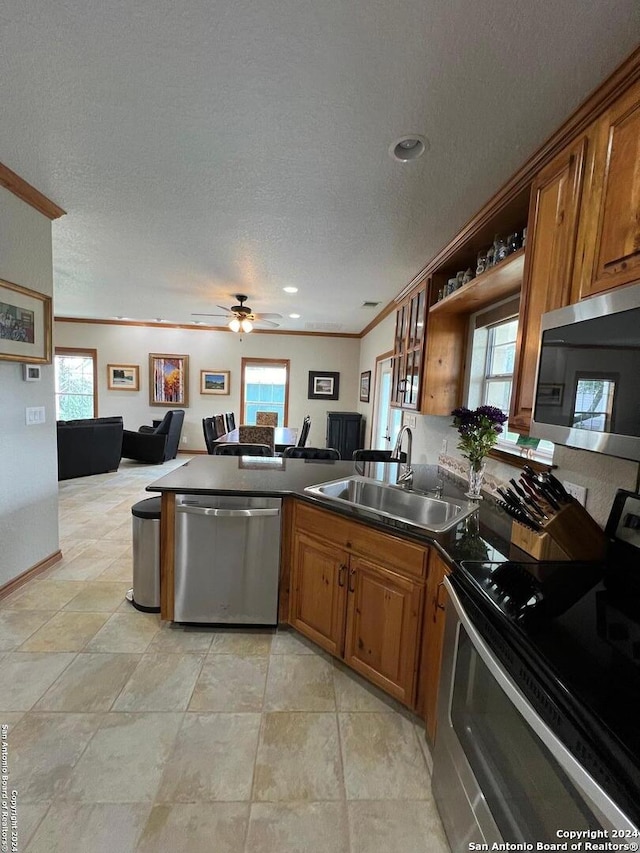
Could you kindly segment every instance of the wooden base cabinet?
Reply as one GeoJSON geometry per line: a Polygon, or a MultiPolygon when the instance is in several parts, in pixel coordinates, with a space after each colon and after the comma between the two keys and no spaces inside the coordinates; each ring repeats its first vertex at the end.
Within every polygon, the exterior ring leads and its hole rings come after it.
{"type": "Polygon", "coordinates": [[[293,576],[290,624],[330,653],[337,656],[342,656],[346,594],[346,583],[349,555],[315,538],[296,531],[293,538],[293,576]]]}
{"type": "Polygon", "coordinates": [[[417,667],[425,586],[423,578],[428,556],[428,549],[348,521],[334,514],[303,505],[296,517],[292,541],[290,625],[406,705],[414,707],[417,667]]]}
{"type": "Polygon", "coordinates": [[[443,581],[450,570],[447,564],[434,552],[431,556],[427,585],[417,702],[417,713],[425,719],[427,736],[431,743],[435,743],[437,712],[437,703],[447,602],[447,597],[443,581]]]}
{"type": "Polygon", "coordinates": [[[418,635],[422,610],[424,586],[388,571],[372,562],[353,557],[350,561],[344,660],[352,668],[408,706],[413,704],[418,635]]]}

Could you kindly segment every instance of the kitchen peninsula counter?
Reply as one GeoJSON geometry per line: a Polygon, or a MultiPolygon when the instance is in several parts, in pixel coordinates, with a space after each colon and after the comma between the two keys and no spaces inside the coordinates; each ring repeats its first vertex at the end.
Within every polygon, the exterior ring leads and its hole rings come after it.
{"type": "MultiPolygon", "coordinates": [[[[444,533],[432,534],[410,523],[375,516],[363,510],[310,495],[304,491],[306,487],[356,475],[360,475],[388,483],[396,483],[398,464],[343,461],[290,459],[279,457],[250,457],[198,456],[148,486],[147,491],[160,492],[162,496],[161,543],[161,615],[163,619],[171,619],[173,590],[171,585],[175,523],[175,495],[180,494],[295,498],[384,532],[435,547],[451,566],[464,559],[503,559],[506,555],[522,559],[522,553],[509,544],[511,521],[490,498],[480,502],[479,513],[475,513],[444,533]]],[[[439,486],[442,490],[442,497],[463,500],[464,483],[435,465],[414,465],[414,489],[433,494],[439,486]]]]}

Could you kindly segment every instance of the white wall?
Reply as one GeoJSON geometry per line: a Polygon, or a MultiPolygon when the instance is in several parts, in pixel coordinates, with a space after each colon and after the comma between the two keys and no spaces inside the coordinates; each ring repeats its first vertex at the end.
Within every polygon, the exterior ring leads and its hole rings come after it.
{"type": "Polygon", "coordinates": [[[201,418],[233,410],[238,421],[240,409],[241,358],[245,357],[290,359],[289,426],[301,427],[304,416],[310,414],[312,423],[308,446],[325,446],[326,411],[358,411],[358,364],[360,339],[317,336],[260,334],[238,335],[223,331],[65,322],[56,320],[54,344],[63,347],[90,347],[98,350],[98,412],[99,416],[122,415],[127,429],[137,430],[140,425],[162,417],[167,407],[149,406],[148,353],[189,354],[189,405],[186,411],[183,434],[187,439],[180,449],[205,450],[201,418]],[[307,399],[309,370],[340,372],[339,400],[333,401],[307,399]],[[107,390],[107,367],[109,363],[140,364],[140,392],[107,390]],[[230,396],[200,395],[201,369],[231,371],[230,396]]]}
{"type": "MultiPolygon", "coordinates": [[[[41,382],[23,382],[21,363],[0,360],[0,586],[58,551],[57,472],[53,366],[43,365],[41,382]],[[25,423],[26,406],[45,406],[47,423],[27,427],[25,423]]],[[[50,221],[4,188],[0,188],[0,278],[48,295],[52,295],[52,250],[50,221]]]]}

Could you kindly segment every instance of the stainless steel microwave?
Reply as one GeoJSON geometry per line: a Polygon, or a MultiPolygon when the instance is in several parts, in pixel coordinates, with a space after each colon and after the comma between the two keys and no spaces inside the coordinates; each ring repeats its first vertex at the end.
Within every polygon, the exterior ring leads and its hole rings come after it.
{"type": "Polygon", "coordinates": [[[640,284],[635,284],[543,315],[531,435],[561,444],[640,461],[640,284]]]}

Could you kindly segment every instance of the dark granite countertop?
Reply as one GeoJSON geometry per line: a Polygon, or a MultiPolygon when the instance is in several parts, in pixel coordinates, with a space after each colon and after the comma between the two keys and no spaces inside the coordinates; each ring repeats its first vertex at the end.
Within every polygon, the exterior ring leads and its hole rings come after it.
{"type": "MultiPolygon", "coordinates": [[[[208,494],[277,497],[294,496],[323,508],[365,523],[377,529],[436,546],[448,562],[454,565],[462,560],[501,560],[506,558],[532,560],[529,556],[510,544],[511,520],[490,497],[479,502],[479,510],[445,533],[431,534],[413,524],[373,516],[366,512],[307,494],[306,487],[358,474],[388,483],[396,483],[397,463],[358,463],[350,461],[330,461],[252,457],[198,456],[148,486],[147,491],[187,494],[208,494]]],[[[414,489],[431,494],[441,487],[442,496],[464,501],[465,483],[437,466],[429,465],[414,465],[414,489]]]]}

